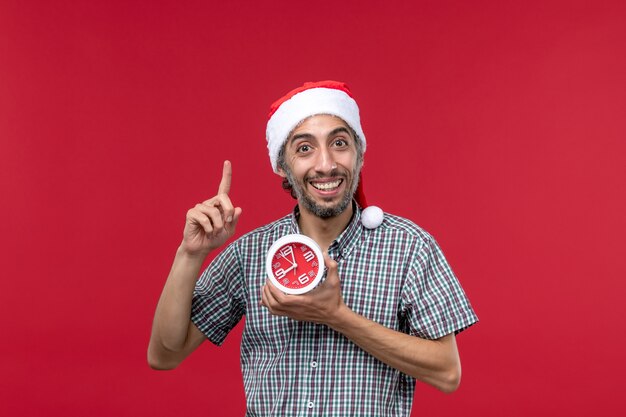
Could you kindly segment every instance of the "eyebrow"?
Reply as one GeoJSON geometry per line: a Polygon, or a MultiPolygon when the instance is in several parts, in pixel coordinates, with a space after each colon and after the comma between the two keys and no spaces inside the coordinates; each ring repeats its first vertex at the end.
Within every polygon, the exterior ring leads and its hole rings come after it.
{"type": "Polygon", "coordinates": [[[307,133],[302,133],[294,135],[289,141],[289,144],[291,144],[297,140],[300,139],[310,139],[314,138],[314,135],[307,133]]]}
{"type": "Polygon", "coordinates": [[[329,133],[328,137],[334,136],[340,133],[344,133],[348,135],[351,139],[352,137],[352,135],[350,131],[346,128],[342,126],[335,129],[329,133]]]}
{"type": "MultiPolygon", "coordinates": [[[[331,137],[336,135],[340,133],[346,133],[352,139],[352,135],[350,131],[346,128],[342,126],[334,129],[327,135],[327,137],[331,137]]],[[[289,144],[291,144],[295,141],[299,139],[313,139],[314,137],[315,136],[309,133],[301,133],[295,135],[289,140],[289,144]]]]}

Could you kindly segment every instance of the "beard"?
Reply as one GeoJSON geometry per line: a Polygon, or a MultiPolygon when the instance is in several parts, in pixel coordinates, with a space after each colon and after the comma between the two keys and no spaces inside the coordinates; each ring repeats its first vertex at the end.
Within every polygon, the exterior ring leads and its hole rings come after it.
{"type": "MultiPolygon", "coordinates": [[[[337,216],[344,212],[351,203],[359,181],[359,175],[360,169],[356,169],[352,176],[353,180],[349,187],[347,187],[339,202],[333,205],[324,205],[320,204],[309,194],[305,190],[306,184],[315,177],[305,177],[303,183],[297,181],[292,172],[287,166],[283,166],[286,177],[300,204],[310,212],[318,217],[325,219],[337,216]]],[[[337,175],[337,171],[333,171],[330,175],[340,177],[347,182],[347,175],[337,175]]]]}

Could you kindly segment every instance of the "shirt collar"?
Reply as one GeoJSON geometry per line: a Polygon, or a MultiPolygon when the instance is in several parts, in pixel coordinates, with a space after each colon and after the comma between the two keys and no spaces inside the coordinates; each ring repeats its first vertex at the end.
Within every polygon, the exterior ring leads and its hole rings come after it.
{"type": "MultiPolygon", "coordinates": [[[[360,240],[361,236],[363,233],[363,227],[361,223],[361,212],[362,210],[357,203],[353,200],[353,214],[352,218],[344,230],[333,242],[329,248],[329,254],[336,259],[347,258],[360,240]]],[[[299,207],[296,204],[291,216],[290,226],[292,233],[301,233],[298,224],[298,220],[300,213],[299,207]]]]}

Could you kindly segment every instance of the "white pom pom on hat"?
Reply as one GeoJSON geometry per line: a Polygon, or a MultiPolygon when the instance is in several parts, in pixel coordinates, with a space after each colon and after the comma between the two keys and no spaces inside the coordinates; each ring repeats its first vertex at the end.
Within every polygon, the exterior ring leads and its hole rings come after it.
{"type": "Polygon", "coordinates": [[[364,227],[368,229],[374,229],[380,226],[384,219],[384,215],[383,210],[376,206],[369,206],[364,209],[361,215],[361,221],[364,227]]]}
{"type": "MultiPolygon", "coordinates": [[[[327,114],[339,117],[354,130],[362,144],[363,153],[366,148],[366,139],[360,121],[359,108],[348,87],[345,83],[329,80],[316,82],[308,82],[286,94],[271,105],[266,130],[266,137],[270,160],[274,172],[278,173],[277,161],[279,153],[290,134],[302,120],[314,115],[327,114]]],[[[362,215],[362,222],[365,227],[371,229],[379,227],[383,220],[383,214],[381,209],[374,206],[368,207],[364,196],[361,176],[355,196],[357,203],[364,208],[362,215]]]]}

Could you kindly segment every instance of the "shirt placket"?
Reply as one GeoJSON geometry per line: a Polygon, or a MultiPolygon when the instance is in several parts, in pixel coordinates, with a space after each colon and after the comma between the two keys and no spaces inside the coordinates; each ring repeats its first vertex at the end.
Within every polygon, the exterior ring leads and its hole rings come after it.
{"type": "Polygon", "coordinates": [[[303,322],[304,334],[306,342],[302,345],[300,367],[303,377],[300,396],[300,403],[296,408],[300,410],[298,416],[310,416],[319,415],[320,398],[321,392],[320,380],[318,376],[318,370],[320,365],[319,356],[320,348],[319,344],[320,340],[320,333],[322,326],[314,323],[303,322]]]}

